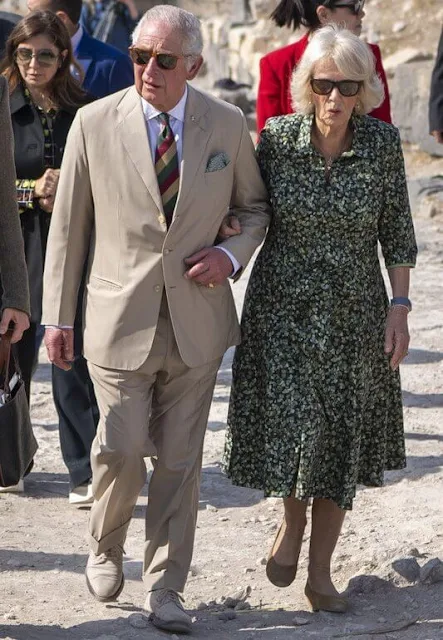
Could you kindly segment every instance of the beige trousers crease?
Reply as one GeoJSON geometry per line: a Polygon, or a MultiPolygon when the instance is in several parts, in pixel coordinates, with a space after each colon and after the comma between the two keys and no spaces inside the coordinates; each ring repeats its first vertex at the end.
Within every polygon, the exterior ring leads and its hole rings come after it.
{"type": "Polygon", "coordinates": [[[146,481],[147,473],[144,458],[151,457],[154,469],[149,483],[143,570],[144,582],[148,590],[168,588],[183,592],[192,557],[198,508],[203,443],[217,372],[221,362],[220,358],[197,368],[188,368],[180,357],[164,295],[153,345],[146,362],[136,372],[107,369],[88,363],[100,411],[100,421],[91,452],[94,501],[91,511],[89,525],[91,549],[98,554],[118,544],[123,545],[137,499],[146,481]]]}

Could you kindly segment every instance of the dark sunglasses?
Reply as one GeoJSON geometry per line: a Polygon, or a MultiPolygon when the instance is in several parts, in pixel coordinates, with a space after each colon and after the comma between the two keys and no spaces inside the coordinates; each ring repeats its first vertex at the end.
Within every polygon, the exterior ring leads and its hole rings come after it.
{"type": "Polygon", "coordinates": [[[28,48],[23,47],[19,48],[15,51],[14,57],[17,63],[28,64],[31,62],[32,58],[35,58],[38,63],[42,66],[46,66],[48,67],[54,65],[59,59],[59,55],[55,54],[53,51],[44,49],[34,53],[28,48]]]}
{"type": "Polygon", "coordinates": [[[158,66],[164,70],[172,70],[176,68],[177,63],[180,58],[184,58],[185,56],[163,53],[156,53],[158,52],[144,49],[140,49],[133,46],[129,48],[129,53],[132,60],[136,65],[144,66],[148,64],[150,60],[154,57],[158,66]]]}
{"type": "Polygon", "coordinates": [[[333,9],[334,8],[347,8],[355,15],[359,15],[360,12],[363,11],[365,0],[355,0],[354,2],[346,3],[347,2],[341,3],[334,3],[333,9]]]}
{"type": "Polygon", "coordinates": [[[311,87],[314,93],[318,95],[329,95],[336,86],[343,97],[351,97],[356,96],[363,83],[359,81],[350,80],[334,81],[327,79],[319,79],[311,78],[311,87]]]}

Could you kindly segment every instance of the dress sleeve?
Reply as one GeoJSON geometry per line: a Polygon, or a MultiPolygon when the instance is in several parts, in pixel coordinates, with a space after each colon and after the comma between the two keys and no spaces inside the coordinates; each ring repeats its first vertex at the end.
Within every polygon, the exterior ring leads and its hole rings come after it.
{"type": "Polygon", "coordinates": [[[371,45],[372,51],[375,57],[376,65],[376,72],[383,84],[385,94],[384,99],[381,105],[372,111],[369,115],[388,123],[392,123],[390,99],[389,89],[385,71],[382,63],[381,54],[379,47],[375,45],[371,45]]]}
{"type": "Polygon", "coordinates": [[[273,142],[273,137],[268,127],[266,127],[261,131],[258,144],[256,148],[256,154],[258,163],[263,180],[268,191],[270,193],[272,162],[271,162],[273,142]]]}
{"type": "Polygon", "coordinates": [[[281,83],[279,78],[275,72],[266,56],[260,60],[260,75],[257,99],[257,132],[259,133],[263,129],[268,118],[281,115],[285,112],[281,100],[281,83]]]}
{"type": "Polygon", "coordinates": [[[386,268],[405,266],[414,267],[416,261],[417,249],[407,187],[404,161],[399,132],[395,128],[390,142],[386,144],[383,160],[384,172],[384,206],[378,222],[378,232],[385,262],[386,268]]]}

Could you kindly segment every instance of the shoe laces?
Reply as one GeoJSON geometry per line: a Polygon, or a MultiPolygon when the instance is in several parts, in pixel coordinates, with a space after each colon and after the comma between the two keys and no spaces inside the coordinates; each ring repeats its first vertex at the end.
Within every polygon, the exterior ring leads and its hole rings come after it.
{"type": "Polygon", "coordinates": [[[182,603],[184,600],[178,593],[173,590],[169,589],[162,589],[158,596],[158,601],[159,605],[164,605],[171,602],[177,605],[181,609],[183,609],[182,603]]]}
{"type": "Polygon", "coordinates": [[[112,547],[96,557],[99,562],[104,562],[108,560],[115,560],[122,563],[122,557],[124,553],[123,545],[117,545],[112,547]]]}

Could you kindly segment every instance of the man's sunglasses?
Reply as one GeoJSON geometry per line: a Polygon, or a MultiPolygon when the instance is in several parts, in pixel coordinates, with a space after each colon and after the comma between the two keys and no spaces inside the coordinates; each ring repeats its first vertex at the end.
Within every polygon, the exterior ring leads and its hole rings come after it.
{"type": "Polygon", "coordinates": [[[35,53],[30,49],[23,47],[16,49],[14,56],[16,62],[23,64],[30,64],[32,58],[35,58],[39,65],[48,67],[54,65],[58,61],[60,56],[56,54],[51,50],[45,49],[40,50],[35,53]]]}
{"type": "Polygon", "coordinates": [[[319,79],[311,78],[311,87],[314,93],[318,95],[329,95],[336,86],[343,97],[352,97],[357,95],[363,83],[359,81],[350,80],[334,81],[327,79],[319,79]]]}
{"type": "Polygon", "coordinates": [[[148,64],[150,60],[154,57],[158,66],[164,70],[171,70],[175,69],[179,59],[187,56],[183,56],[165,53],[157,53],[159,52],[138,48],[133,46],[129,48],[129,53],[132,60],[136,65],[144,66],[148,64]]]}
{"type": "Polygon", "coordinates": [[[355,0],[352,2],[333,3],[333,8],[346,8],[350,10],[354,15],[359,15],[361,11],[363,11],[364,6],[365,4],[365,0],[355,0]]]}

